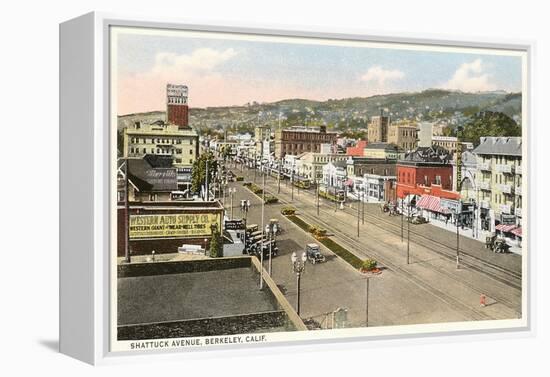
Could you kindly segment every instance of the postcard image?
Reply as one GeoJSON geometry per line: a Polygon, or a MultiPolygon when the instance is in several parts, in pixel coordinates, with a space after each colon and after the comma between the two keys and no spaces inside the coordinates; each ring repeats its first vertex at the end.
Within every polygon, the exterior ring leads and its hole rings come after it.
{"type": "Polygon", "coordinates": [[[110,30],[111,233],[110,330],[112,352],[231,346],[292,341],[522,327],[526,322],[526,259],[528,255],[528,188],[526,69],[526,51],[344,39],[114,26],[110,30]]]}

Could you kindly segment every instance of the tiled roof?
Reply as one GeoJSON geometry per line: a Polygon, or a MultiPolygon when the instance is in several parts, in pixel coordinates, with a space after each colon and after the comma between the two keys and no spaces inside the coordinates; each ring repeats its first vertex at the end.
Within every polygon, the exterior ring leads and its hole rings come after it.
{"type": "Polygon", "coordinates": [[[480,154],[505,155],[516,156],[522,156],[522,141],[521,137],[481,137],[479,146],[474,149],[473,153],[480,154]]]}
{"type": "Polygon", "coordinates": [[[128,160],[129,176],[130,181],[141,191],[157,191],[164,192],[178,190],[176,169],[171,167],[158,167],[152,165],[150,161],[161,166],[165,166],[166,162],[165,159],[155,157],[162,157],[163,156],[155,156],[147,155],[142,158],[132,158],[128,160]]]}
{"type": "Polygon", "coordinates": [[[430,147],[418,147],[417,149],[406,154],[404,159],[400,161],[417,162],[443,163],[446,163],[450,161],[452,157],[449,151],[439,146],[432,146],[430,147]]]}

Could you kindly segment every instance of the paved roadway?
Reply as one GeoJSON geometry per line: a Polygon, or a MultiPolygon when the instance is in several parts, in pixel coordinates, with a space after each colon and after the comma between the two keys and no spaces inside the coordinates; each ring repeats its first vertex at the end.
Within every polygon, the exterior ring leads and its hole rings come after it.
{"type": "MultiPolygon", "coordinates": [[[[356,219],[352,214],[339,210],[335,212],[333,203],[322,202],[320,216],[316,216],[315,197],[295,188],[293,204],[306,221],[329,228],[336,240],[361,257],[371,256],[389,266],[383,274],[370,280],[369,325],[403,324],[508,318],[517,318],[521,309],[521,295],[520,291],[471,269],[463,268],[457,271],[454,264],[420,244],[411,241],[411,264],[406,264],[406,245],[401,242],[400,237],[382,227],[368,226],[377,220],[373,218],[366,218],[366,225],[361,227],[362,231],[361,237],[356,237],[356,219]],[[489,305],[484,308],[479,308],[479,297],[482,292],[487,296],[489,305]]],[[[363,276],[323,248],[323,252],[329,256],[327,264],[309,266],[302,280],[302,318],[313,317],[323,323],[323,314],[334,310],[339,307],[349,308],[350,326],[364,326],[366,317],[366,284],[363,276]]],[[[266,219],[273,217],[281,218],[283,227],[287,230],[280,238],[281,255],[273,260],[274,278],[293,305],[295,300],[295,277],[291,270],[289,255],[294,251],[302,250],[307,242],[315,240],[279,214],[283,204],[266,206],[266,219]]],[[[258,198],[239,183],[234,183],[237,190],[234,213],[238,214],[239,199],[250,199],[253,205],[249,214],[249,220],[260,223],[261,202],[258,198]]],[[[276,179],[266,178],[267,191],[276,195],[284,202],[291,202],[290,188],[281,182],[281,193],[277,194],[276,179]]],[[[252,180],[253,172],[245,171],[248,180],[252,180]]],[[[262,179],[258,174],[256,183],[261,185],[262,179]]]]}

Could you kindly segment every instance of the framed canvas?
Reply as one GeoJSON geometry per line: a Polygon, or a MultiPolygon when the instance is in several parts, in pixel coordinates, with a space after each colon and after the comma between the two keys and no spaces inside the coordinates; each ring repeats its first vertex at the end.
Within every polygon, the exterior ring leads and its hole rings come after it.
{"type": "Polygon", "coordinates": [[[162,355],[224,350],[246,352],[253,348],[404,338],[477,334],[487,335],[531,332],[530,171],[532,126],[529,122],[532,42],[438,39],[433,37],[368,33],[361,31],[271,27],[157,20],[91,13],[60,24],[60,351],[92,364],[162,355]]]}

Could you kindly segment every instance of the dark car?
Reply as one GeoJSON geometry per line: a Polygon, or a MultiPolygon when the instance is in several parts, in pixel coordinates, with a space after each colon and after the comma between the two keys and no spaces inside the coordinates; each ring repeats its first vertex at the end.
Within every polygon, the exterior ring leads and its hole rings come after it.
{"type": "Polygon", "coordinates": [[[325,261],[325,258],[321,253],[319,244],[311,243],[306,245],[306,255],[308,260],[313,264],[323,262],[325,261]]]}

